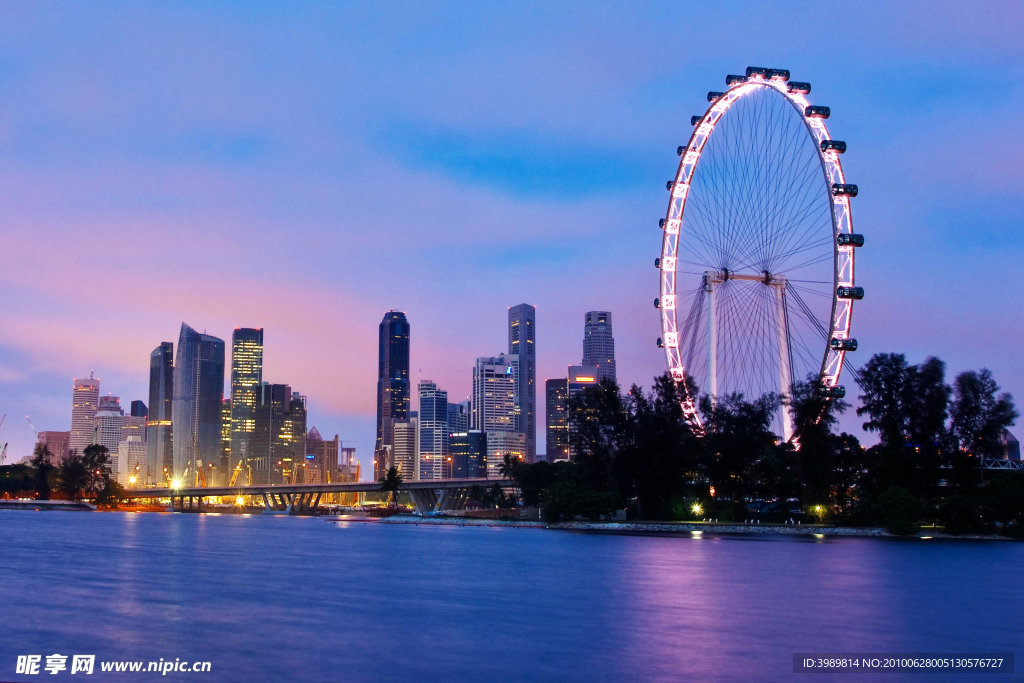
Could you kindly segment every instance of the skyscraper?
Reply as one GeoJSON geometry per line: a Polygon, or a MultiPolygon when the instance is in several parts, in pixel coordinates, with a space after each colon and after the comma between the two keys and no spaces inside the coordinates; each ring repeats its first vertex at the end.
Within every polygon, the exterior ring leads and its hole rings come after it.
{"type": "Polygon", "coordinates": [[[120,406],[119,397],[113,396],[100,396],[96,412],[93,418],[93,431],[92,444],[101,445],[107,448],[108,454],[112,457],[117,454],[124,426],[124,413],[120,406]]]}
{"type": "Polygon", "coordinates": [[[508,309],[508,323],[509,353],[516,368],[515,375],[516,379],[515,400],[517,406],[516,427],[514,431],[524,433],[526,441],[526,462],[533,463],[536,455],[536,380],[535,307],[524,303],[508,309]]]}
{"type": "MultiPolygon", "coordinates": [[[[567,398],[567,405],[577,396],[585,390],[599,386],[599,368],[595,366],[569,366],[566,392],[567,398]]],[[[568,455],[571,459],[575,457],[571,442],[572,436],[576,431],[576,415],[570,408],[566,413],[568,455]]]]}
{"type": "Polygon", "coordinates": [[[173,467],[172,434],[173,374],[173,343],[163,342],[151,353],[150,366],[149,399],[149,413],[147,417],[147,484],[165,483],[164,467],[169,473],[173,467]]]}
{"type": "Polygon", "coordinates": [[[548,379],[545,384],[546,404],[546,453],[548,462],[568,458],[567,387],[567,379],[548,379]]]}
{"type": "Polygon", "coordinates": [[[226,485],[230,482],[231,470],[231,421],[232,399],[228,398],[222,399],[221,424],[221,445],[214,478],[218,485],[226,485]]]}
{"type": "Polygon", "coordinates": [[[486,478],[497,479],[502,478],[501,471],[505,455],[510,456],[513,460],[517,459],[521,461],[525,459],[525,435],[517,432],[486,432],[486,478]]]}
{"type": "Polygon", "coordinates": [[[306,448],[306,399],[297,392],[292,392],[288,385],[263,383],[257,387],[255,419],[255,427],[252,438],[249,460],[253,471],[253,484],[273,484],[290,483],[297,478],[296,470],[305,462],[306,448]]]}
{"type": "Polygon", "coordinates": [[[186,324],[182,323],[174,367],[174,382],[172,412],[172,442],[173,456],[172,481],[183,476],[188,467],[188,480],[182,484],[193,485],[196,480],[196,468],[200,459],[204,465],[218,462],[221,445],[221,432],[225,355],[225,345],[222,339],[197,332],[186,324]]]}
{"type": "Polygon", "coordinates": [[[450,436],[449,448],[452,461],[451,468],[451,478],[482,478],[486,476],[487,434],[479,430],[466,430],[458,432],[453,432],[450,436]]]}
{"type": "Polygon", "coordinates": [[[445,476],[445,460],[448,456],[448,436],[449,432],[447,392],[438,389],[436,384],[429,380],[421,380],[418,385],[419,407],[418,414],[420,435],[419,436],[419,476],[420,480],[441,479],[445,476]]]}
{"type": "Polygon", "coordinates": [[[470,403],[468,400],[460,403],[448,403],[448,429],[449,433],[468,431],[470,426],[470,403]]]}
{"type": "Polygon", "coordinates": [[[406,482],[420,479],[419,464],[419,423],[416,411],[412,411],[408,419],[394,423],[394,441],[392,449],[392,465],[397,468],[399,474],[406,482]]]}
{"type": "Polygon", "coordinates": [[[144,401],[138,400],[132,400],[130,406],[130,415],[133,417],[148,417],[148,409],[144,401]]]}
{"type": "Polygon", "coordinates": [[[255,425],[256,397],[262,380],[263,356],[263,330],[259,328],[235,328],[232,337],[231,379],[231,404],[229,422],[230,440],[228,469],[233,470],[239,460],[243,460],[248,457],[255,425]]]}
{"type": "Polygon", "coordinates": [[[382,477],[392,459],[390,451],[394,443],[394,423],[408,420],[410,407],[409,355],[410,347],[410,327],[404,313],[392,310],[385,314],[379,327],[379,354],[377,396],[377,434],[374,460],[376,481],[382,477]]]}
{"type": "Polygon", "coordinates": [[[473,390],[471,408],[471,428],[489,432],[516,432],[516,416],[515,389],[515,367],[507,356],[501,355],[497,357],[482,357],[477,359],[473,372],[473,390]]]}
{"type": "Polygon", "coordinates": [[[67,456],[69,451],[70,435],[70,431],[40,431],[37,435],[37,442],[41,445],[46,446],[49,450],[52,456],[52,464],[57,465],[61,464],[67,456]]]}
{"type": "Polygon", "coordinates": [[[100,382],[91,371],[88,379],[74,379],[73,392],[72,421],[69,447],[80,454],[92,443],[93,435],[93,419],[96,413],[98,404],[100,382]]]}
{"type": "Polygon", "coordinates": [[[610,312],[604,311],[592,311],[585,314],[585,322],[582,366],[595,366],[599,369],[598,376],[599,382],[605,379],[617,381],[614,347],[614,340],[612,334],[612,316],[610,312]]]}

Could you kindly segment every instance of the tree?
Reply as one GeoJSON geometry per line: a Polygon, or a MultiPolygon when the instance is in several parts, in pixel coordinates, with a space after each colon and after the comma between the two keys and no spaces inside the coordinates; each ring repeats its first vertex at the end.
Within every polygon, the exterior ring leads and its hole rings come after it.
{"type": "Polygon", "coordinates": [[[870,419],[863,424],[864,430],[879,433],[882,444],[889,447],[905,445],[907,421],[903,401],[907,394],[907,382],[910,372],[904,354],[881,353],[873,355],[861,371],[857,382],[864,393],[860,396],[861,406],[857,410],[857,416],[868,415],[870,419]]]}
{"type": "Polygon", "coordinates": [[[746,401],[742,393],[718,397],[717,403],[707,396],[702,397],[700,406],[704,422],[704,465],[709,481],[715,488],[719,499],[725,498],[735,503],[742,503],[756,488],[753,473],[759,460],[770,456],[775,447],[777,438],[770,428],[779,400],[775,394],[767,394],[751,402],[746,401]]]}
{"type": "Polygon", "coordinates": [[[386,471],[385,476],[378,482],[381,484],[380,491],[389,493],[388,502],[389,506],[393,507],[397,507],[398,501],[398,496],[403,482],[403,478],[399,473],[397,467],[393,466],[386,471]]]}
{"type": "Polygon", "coordinates": [[[954,383],[955,398],[950,412],[952,433],[962,451],[980,457],[994,457],[1001,456],[1002,447],[1000,441],[1003,430],[1012,425],[1019,414],[1009,393],[996,394],[1000,389],[989,370],[983,368],[980,372],[966,371],[957,376],[954,383]]]}
{"type": "Polygon", "coordinates": [[[797,382],[792,385],[790,395],[782,399],[789,407],[799,447],[793,454],[796,477],[802,488],[802,502],[806,505],[829,505],[831,496],[836,455],[832,429],[837,421],[837,416],[848,408],[849,404],[840,399],[828,398],[821,389],[816,376],[810,375],[806,382],[797,382]]]}
{"type": "Polygon", "coordinates": [[[33,486],[39,500],[46,500],[50,499],[51,491],[51,485],[50,480],[54,467],[50,450],[45,444],[36,444],[33,455],[29,462],[34,469],[33,478],[33,486]]]}
{"type": "Polygon", "coordinates": [[[80,500],[90,485],[90,475],[83,458],[77,451],[73,450],[63,459],[58,468],[58,489],[63,497],[68,500],[80,500]]]}
{"type": "Polygon", "coordinates": [[[623,430],[618,442],[613,465],[613,479],[618,485],[620,500],[636,498],[638,517],[644,519],[673,517],[673,500],[684,495],[687,483],[695,478],[699,465],[699,443],[685,419],[680,404],[680,388],[667,373],[655,379],[653,391],[646,394],[641,387],[633,385],[624,400],[623,430]]]}

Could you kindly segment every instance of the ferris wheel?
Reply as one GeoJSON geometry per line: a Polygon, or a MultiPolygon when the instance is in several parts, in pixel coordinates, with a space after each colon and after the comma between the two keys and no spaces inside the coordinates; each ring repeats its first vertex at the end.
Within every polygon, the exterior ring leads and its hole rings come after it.
{"type": "MultiPolygon", "coordinates": [[[[750,400],[770,392],[787,397],[795,381],[813,380],[827,398],[842,398],[846,391],[839,381],[846,354],[858,347],[851,333],[852,305],[865,295],[854,279],[854,251],[865,243],[863,236],[853,232],[850,200],[858,194],[857,186],[846,182],[840,160],[847,143],[832,139],[826,126],[830,108],[809,103],[810,83],[791,81],[788,70],[748,67],[745,76],[728,75],[725,92],[708,92],[708,111],[691,119],[694,130],[687,144],[676,150],[681,158],[675,178],[666,184],[671,195],[666,217],[659,222],[663,232],[661,256],[654,262],[660,273],[660,297],[653,303],[661,312],[662,335],[657,344],[664,349],[672,378],[683,387],[682,408],[687,419],[699,431],[698,393],[716,398],[740,392],[750,400]]],[[[795,433],[788,406],[782,401],[772,427],[788,441],[795,433]]]]}

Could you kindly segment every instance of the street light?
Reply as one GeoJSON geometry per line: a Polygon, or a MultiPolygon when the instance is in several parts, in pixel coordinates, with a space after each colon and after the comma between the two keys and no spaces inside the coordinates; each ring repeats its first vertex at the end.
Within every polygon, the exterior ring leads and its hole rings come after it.
{"type": "Polygon", "coordinates": [[[702,508],[700,504],[696,503],[692,506],[692,510],[695,515],[699,515],[702,514],[702,508]]]}

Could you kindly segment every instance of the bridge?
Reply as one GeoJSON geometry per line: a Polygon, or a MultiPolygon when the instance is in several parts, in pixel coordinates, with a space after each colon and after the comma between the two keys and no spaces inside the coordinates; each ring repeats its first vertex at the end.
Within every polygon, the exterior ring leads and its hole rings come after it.
{"type": "MultiPolygon", "coordinates": [[[[326,493],[360,493],[381,492],[381,484],[376,482],[351,482],[345,483],[216,487],[149,488],[125,490],[125,499],[170,499],[172,510],[202,511],[203,499],[214,497],[261,497],[264,507],[263,514],[302,515],[313,514],[320,504],[321,496],[326,493]]],[[[504,489],[514,486],[514,481],[505,479],[465,478],[461,479],[431,480],[403,482],[400,489],[411,494],[418,512],[425,513],[463,509],[473,487],[490,488],[496,485],[504,489]]]]}

